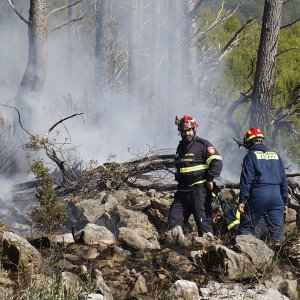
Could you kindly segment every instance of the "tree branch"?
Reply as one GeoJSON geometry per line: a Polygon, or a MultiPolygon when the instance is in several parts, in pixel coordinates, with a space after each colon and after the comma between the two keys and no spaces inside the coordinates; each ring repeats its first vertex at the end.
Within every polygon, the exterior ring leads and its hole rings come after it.
{"type": "Polygon", "coordinates": [[[298,18],[292,22],[288,24],[281,26],[280,29],[283,29],[289,27],[293,25],[299,21],[300,21],[300,17],[298,18]]]}
{"type": "Polygon", "coordinates": [[[248,20],[235,32],[235,33],[233,36],[220,51],[215,54],[207,63],[207,65],[210,65],[219,60],[227,53],[229,53],[231,46],[232,48],[233,43],[237,41],[236,39],[240,32],[241,32],[254,20],[253,18],[248,20]]]}
{"type": "Polygon", "coordinates": [[[300,50],[300,48],[296,47],[292,47],[287,49],[286,49],[276,54],[276,58],[277,57],[282,54],[289,51],[296,50],[300,50]]]}
{"type": "Polygon", "coordinates": [[[191,18],[194,18],[201,6],[204,1],[205,0],[198,0],[197,4],[196,2],[193,8],[188,14],[191,18]]]}
{"type": "Polygon", "coordinates": [[[78,0],[78,1],[62,6],[55,9],[51,11],[48,15],[48,17],[55,13],[57,13],[57,12],[73,6],[76,5],[77,5],[82,2],[82,0],[78,0]]]}
{"type": "Polygon", "coordinates": [[[299,95],[300,87],[300,80],[296,85],[293,90],[292,97],[286,105],[275,110],[274,116],[273,114],[272,116],[273,120],[271,121],[271,125],[274,125],[275,129],[273,134],[275,139],[275,136],[284,125],[289,131],[299,137],[300,133],[300,132],[296,131],[293,125],[293,121],[288,119],[288,117],[300,113],[300,108],[294,106],[299,104],[300,102],[300,93],[299,95]]]}
{"type": "MultiPolygon", "coordinates": [[[[55,142],[49,142],[48,136],[55,127],[59,124],[67,120],[76,116],[84,115],[84,113],[76,113],[70,116],[64,118],[55,123],[54,125],[49,128],[45,136],[41,138],[37,135],[31,134],[28,130],[23,127],[19,110],[16,107],[0,104],[6,107],[13,108],[17,111],[20,126],[30,137],[30,142],[26,143],[25,146],[26,148],[34,150],[38,150],[42,148],[45,150],[47,156],[57,165],[63,176],[63,180],[66,181],[71,182],[79,178],[72,169],[71,167],[66,164],[64,158],[60,159],[57,154],[55,150],[55,142]]],[[[62,152],[60,148],[60,154],[62,158],[63,156],[62,152]]]]}
{"type": "Polygon", "coordinates": [[[252,88],[250,90],[245,93],[241,93],[241,94],[240,98],[235,101],[234,103],[229,106],[226,115],[226,119],[228,124],[233,130],[237,136],[240,132],[240,128],[236,123],[234,120],[233,116],[236,109],[241,105],[245,103],[251,98],[252,94],[248,94],[252,88]]]}
{"type": "Polygon", "coordinates": [[[21,14],[21,13],[18,12],[14,6],[13,1],[11,0],[7,0],[9,4],[17,15],[18,15],[21,20],[24,21],[27,25],[31,24],[31,22],[25,19],[21,14]]]}
{"type": "Polygon", "coordinates": [[[46,135],[49,135],[52,130],[59,124],[63,122],[68,119],[72,118],[76,116],[85,115],[85,113],[76,113],[72,115],[64,118],[55,123],[55,124],[48,129],[48,131],[46,135]]]}
{"type": "Polygon", "coordinates": [[[72,19],[69,20],[54,27],[49,30],[49,32],[53,31],[69,24],[73,22],[75,22],[83,19],[83,16],[80,16],[80,17],[72,19]]]}
{"type": "Polygon", "coordinates": [[[200,42],[201,40],[204,36],[208,32],[214,28],[219,24],[227,20],[232,16],[233,16],[235,12],[236,12],[240,5],[243,1],[240,1],[237,5],[232,12],[229,12],[228,16],[222,17],[222,13],[224,9],[224,0],[222,0],[221,8],[220,9],[215,19],[205,30],[201,31],[201,29],[200,29],[196,32],[192,38],[192,40],[195,40],[196,38],[196,41],[192,43],[194,45],[200,42]]]}
{"type": "Polygon", "coordinates": [[[6,107],[15,109],[18,115],[18,121],[21,127],[29,136],[33,136],[28,130],[24,128],[22,123],[21,120],[21,116],[19,111],[16,107],[5,104],[0,104],[6,107]]]}

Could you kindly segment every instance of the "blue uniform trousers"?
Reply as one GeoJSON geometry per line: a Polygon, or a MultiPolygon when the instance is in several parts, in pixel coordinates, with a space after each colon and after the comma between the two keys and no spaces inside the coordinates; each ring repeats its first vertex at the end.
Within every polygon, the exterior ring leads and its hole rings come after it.
{"type": "Polygon", "coordinates": [[[267,225],[268,233],[273,240],[279,241],[283,240],[283,236],[284,212],[284,203],[281,196],[280,191],[280,185],[267,185],[261,184],[253,187],[250,192],[249,198],[245,206],[245,212],[241,216],[240,224],[239,229],[239,234],[250,234],[258,236],[261,235],[255,231],[255,228],[260,221],[262,217],[265,219],[267,225]]]}

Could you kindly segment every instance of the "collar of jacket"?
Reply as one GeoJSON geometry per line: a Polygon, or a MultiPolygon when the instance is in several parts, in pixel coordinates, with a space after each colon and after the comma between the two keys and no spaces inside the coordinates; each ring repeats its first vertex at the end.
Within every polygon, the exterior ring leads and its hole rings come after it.
{"type": "Polygon", "coordinates": [[[193,139],[190,141],[189,142],[183,139],[180,141],[181,143],[185,145],[189,145],[196,141],[198,138],[199,140],[199,137],[195,135],[193,139]]]}
{"type": "Polygon", "coordinates": [[[249,148],[249,151],[256,151],[256,150],[265,152],[269,151],[269,148],[263,144],[255,144],[249,148]]]}

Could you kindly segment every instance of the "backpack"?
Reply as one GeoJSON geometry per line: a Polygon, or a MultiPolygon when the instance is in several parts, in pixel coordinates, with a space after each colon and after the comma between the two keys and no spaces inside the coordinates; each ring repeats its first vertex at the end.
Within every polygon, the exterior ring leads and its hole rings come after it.
{"type": "Polygon", "coordinates": [[[229,233],[235,236],[238,232],[238,227],[240,223],[240,213],[236,204],[229,203],[222,195],[221,190],[214,182],[214,186],[212,190],[212,195],[213,199],[212,204],[214,213],[213,222],[215,228],[218,233],[223,234],[229,233]]]}

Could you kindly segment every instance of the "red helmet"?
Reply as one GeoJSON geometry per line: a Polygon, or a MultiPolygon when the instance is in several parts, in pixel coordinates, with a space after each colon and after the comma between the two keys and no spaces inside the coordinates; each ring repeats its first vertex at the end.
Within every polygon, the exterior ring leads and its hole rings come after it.
{"type": "Polygon", "coordinates": [[[175,123],[178,127],[178,131],[188,130],[192,128],[194,129],[194,128],[198,127],[198,124],[195,119],[191,116],[184,115],[180,120],[178,117],[179,116],[176,116],[175,121],[175,123]]]}
{"type": "Polygon", "coordinates": [[[258,137],[259,138],[264,138],[264,137],[261,131],[259,130],[261,129],[255,128],[250,128],[246,133],[244,138],[244,142],[248,142],[254,138],[258,137]]]}

